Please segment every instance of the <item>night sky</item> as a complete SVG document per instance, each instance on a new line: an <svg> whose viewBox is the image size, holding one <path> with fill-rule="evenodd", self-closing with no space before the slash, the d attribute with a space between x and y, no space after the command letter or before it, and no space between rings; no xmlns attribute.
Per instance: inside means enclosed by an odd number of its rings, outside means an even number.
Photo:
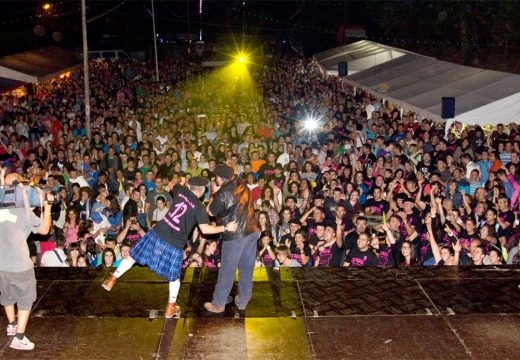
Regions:
<svg viewBox="0 0 520 360"><path fill-rule="evenodd" d="M164 1L155 0L157 28L163 48L189 31L196 37L202 28L204 40L224 39L232 34L240 36L269 38L273 40L291 42L301 47L307 55L340 45L342 40L338 33L341 26L360 26L366 29L368 39L447 60L470 65L494 68L509 71L519 71L520 67L517 58L520 36L520 1L514 1L331 1L227 1L203 0L203 12L199 14L200 0ZM57 45L77 51L81 46L80 0L68 1L49 1L51 7L49 11L43 10L43 1L2 1L3 10L0 15L0 56L48 45ZM87 1L88 12L89 49L94 50L106 49L143 50L151 54L152 23L150 13L150 1Z"/></svg>

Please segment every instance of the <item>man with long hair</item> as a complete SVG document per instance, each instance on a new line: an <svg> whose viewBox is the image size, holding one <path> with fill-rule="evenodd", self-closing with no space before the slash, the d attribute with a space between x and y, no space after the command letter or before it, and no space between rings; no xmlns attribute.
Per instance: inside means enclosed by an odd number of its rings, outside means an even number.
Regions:
<svg viewBox="0 0 520 360"><path fill-rule="evenodd" d="M215 171L216 181L213 185L213 195L207 208L209 214L216 217L218 225L230 221L236 221L238 225L237 231L233 233L225 232L222 236L222 248L221 265L216 286L213 295L213 300L204 304L206 310L213 313L223 313L228 297L232 288L237 267L239 271L238 294L235 300L235 304L240 311L244 311L252 295L253 282L252 277L255 264L257 244L260 233L254 214L254 202L249 189L244 182L235 180L233 170L226 165L222 164L217 166Z"/></svg>

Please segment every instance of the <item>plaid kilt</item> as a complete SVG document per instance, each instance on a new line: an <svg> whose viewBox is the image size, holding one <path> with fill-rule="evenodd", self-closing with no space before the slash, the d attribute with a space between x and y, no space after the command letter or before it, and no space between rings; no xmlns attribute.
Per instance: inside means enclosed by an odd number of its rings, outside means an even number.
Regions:
<svg viewBox="0 0 520 360"><path fill-rule="evenodd" d="M143 265L146 265L159 276L164 278L171 282L176 280L180 277L183 260L183 251L180 250L160 239L156 233L152 230L149 230L145 235L130 251L130 255L134 260Z"/></svg>

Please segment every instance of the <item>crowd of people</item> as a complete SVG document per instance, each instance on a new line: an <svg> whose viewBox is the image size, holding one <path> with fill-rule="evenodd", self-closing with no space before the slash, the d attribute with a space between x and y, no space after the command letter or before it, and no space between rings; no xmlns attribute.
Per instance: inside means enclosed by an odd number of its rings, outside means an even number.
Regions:
<svg viewBox="0 0 520 360"><path fill-rule="evenodd" d="M211 182L202 198L209 203L217 164L226 164L234 170L235 181L246 182L254 200L258 225L262 232L258 245L257 266L342 266L489 265L520 264L518 252L518 200L520 193L520 128L517 124L499 125L493 129L474 127L446 134L444 126L406 112L359 89L349 87L337 78L324 75L315 61L275 50L265 56L264 66L250 66L255 91L240 83L232 84L227 80L207 81L211 69L203 68L201 54L187 54L160 63L162 82L154 82L154 65L132 61L92 61L90 78L92 98L90 139L84 121L83 80L80 70L49 84L30 86L25 97L3 96L0 101L0 160L10 173L18 173L24 182L55 192L57 200L52 206L53 227L49 236L30 234L28 241L35 266L114 267L129 256L130 250L169 210L172 199L170 189L200 175ZM206 236L195 228L184 251L184 267L220 267L220 235Z"/></svg>

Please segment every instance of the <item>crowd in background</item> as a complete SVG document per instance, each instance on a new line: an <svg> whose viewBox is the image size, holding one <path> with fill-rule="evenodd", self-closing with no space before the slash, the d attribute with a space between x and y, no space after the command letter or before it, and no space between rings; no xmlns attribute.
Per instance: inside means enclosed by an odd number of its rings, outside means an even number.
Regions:
<svg viewBox="0 0 520 360"><path fill-rule="evenodd" d="M257 266L343 266L488 265L518 264L518 199L520 192L520 129L517 124L499 125L495 129L467 128L445 134L444 124L435 124L375 98L362 90L349 87L338 78L324 75L315 61L273 50L265 53L262 66L250 66L253 88L226 80L209 81L211 70L202 66L203 54L186 54L160 63L161 83L154 82L154 65L135 61L92 61L90 79L92 100L91 113L91 138L87 138L83 107L83 79L80 70L49 84L30 86L25 97L4 96L0 101L0 161L32 184L56 192L58 201L53 205L53 230L49 236L31 235L28 240L35 266L112 267L129 255L130 248L169 211L170 188L192 176L202 176L213 182L215 165L225 163L234 169L236 181L245 181L252 193L262 234L258 246ZM205 237L195 230L185 251L185 267L219 267L221 240L217 237ZM207 202L211 195L211 184L203 198Z"/></svg>

